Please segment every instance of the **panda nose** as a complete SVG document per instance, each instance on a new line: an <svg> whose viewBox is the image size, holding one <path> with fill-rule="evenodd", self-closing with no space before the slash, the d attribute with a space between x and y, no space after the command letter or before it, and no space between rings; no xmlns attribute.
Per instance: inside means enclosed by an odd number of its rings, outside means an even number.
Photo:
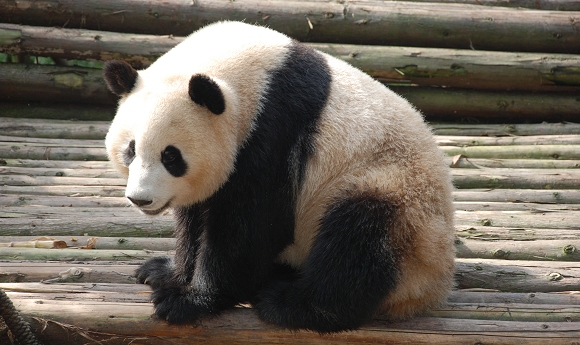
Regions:
<svg viewBox="0 0 580 345"><path fill-rule="evenodd" d="M127 197L133 204L139 207L141 207L146 206L152 204L152 200L146 200L136 199L129 197Z"/></svg>

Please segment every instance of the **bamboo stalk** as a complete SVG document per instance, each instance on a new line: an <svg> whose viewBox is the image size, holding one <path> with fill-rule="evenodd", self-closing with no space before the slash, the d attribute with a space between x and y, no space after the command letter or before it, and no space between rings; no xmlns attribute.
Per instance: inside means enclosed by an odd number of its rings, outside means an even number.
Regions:
<svg viewBox="0 0 580 345"><path fill-rule="evenodd" d="M580 190L538 190L522 189L518 190L508 189L471 189L469 190L457 190L453 193L455 201L488 202L521 202L547 204L553 203L568 204L580 204Z"/></svg>
<svg viewBox="0 0 580 345"><path fill-rule="evenodd" d="M456 240L457 258L464 258L498 259L515 260L559 261L578 261L580 258L580 241L576 240L546 240L524 241L482 241L471 239L464 238ZM559 279L558 275L553 279Z"/></svg>
<svg viewBox="0 0 580 345"><path fill-rule="evenodd" d="M574 53L580 52L580 46L574 26L570 24L571 13L567 12L531 10L459 4L397 2L355 2L341 3L290 1L246 1L242 3L213 0L192 3L173 0L154 4L131 1L87 1L80 3L70 0L50 1L39 4L31 0L16 3L8 2L0 3L0 22L44 26L53 26L108 31L183 36L208 23L225 19L238 20L266 25L300 41L384 45L396 45L484 50L553 52Z"/></svg>
<svg viewBox="0 0 580 345"><path fill-rule="evenodd" d="M453 169L453 182L456 187L462 189L485 188L518 189L574 189L578 188L580 179L580 169L551 169L547 170L529 169L502 169L486 168L484 169ZM474 153L470 151L472 155L477 155L479 152ZM546 152L555 152L553 149ZM489 151L489 156L493 156Z"/></svg>

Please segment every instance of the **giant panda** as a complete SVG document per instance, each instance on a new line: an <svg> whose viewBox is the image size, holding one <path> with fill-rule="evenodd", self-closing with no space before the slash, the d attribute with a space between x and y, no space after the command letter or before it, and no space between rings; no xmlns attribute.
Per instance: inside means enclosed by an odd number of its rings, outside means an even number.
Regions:
<svg viewBox="0 0 580 345"><path fill-rule="evenodd" d="M137 71L122 61L107 62L103 74L110 90L120 97L117 112L106 137L107 154L117 170L127 177L126 196L144 215L157 215L171 208L175 218L176 249L174 258L156 257L144 263L136 272L137 281L150 285L156 318L175 324L186 323L217 314L240 303L251 303L263 321L288 329L305 329L325 333L356 329L379 313L393 320L411 317L443 302L454 283L454 238L452 186L449 170L422 115L409 103L361 71L340 60L313 49L271 29L239 22L218 22L199 29L144 70Z"/></svg>

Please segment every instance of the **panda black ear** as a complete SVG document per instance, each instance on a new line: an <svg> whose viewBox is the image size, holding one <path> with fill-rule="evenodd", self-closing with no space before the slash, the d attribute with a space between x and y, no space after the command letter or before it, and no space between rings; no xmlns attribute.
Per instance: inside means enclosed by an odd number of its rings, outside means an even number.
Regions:
<svg viewBox="0 0 580 345"><path fill-rule="evenodd" d="M120 96L131 92L136 83L138 75L137 71L129 64L123 61L114 60L106 62L106 63L103 69L103 74L109 90L115 94Z"/></svg>
<svg viewBox="0 0 580 345"><path fill-rule="evenodd" d="M225 101L224 96L220 88L215 81L206 75L201 74L197 74L192 76L189 83L189 96L194 102L202 106L206 106L211 112L217 115L222 114L225 110Z"/></svg>

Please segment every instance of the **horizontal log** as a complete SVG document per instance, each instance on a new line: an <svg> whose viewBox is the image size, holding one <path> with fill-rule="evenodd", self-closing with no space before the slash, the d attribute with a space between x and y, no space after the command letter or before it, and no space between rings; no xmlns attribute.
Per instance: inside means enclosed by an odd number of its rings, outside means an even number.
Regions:
<svg viewBox="0 0 580 345"><path fill-rule="evenodd" d="M549 261L579 261L580 257L580 240L546 240L524 241L482 241L471 239L463 238L456 240L457 258L505 259L506 260L526 260ZM553 279L559 279L558 275Z"/></svg>
<svg viewBox="0 0 580 345"><path fill-rule="evenodd" d="M49 176L37 176L15 175L0 176L0 181L4 184L16 186L33 186L56 185L94 186L126 186L126 180L122 178L97 178L75 177Z"/></svg>
<svg viewBox="0 0 580 345"><path fill-rule="evenodd" d="M185 36L207 23L228 19L264 24L301 41L382 45L397 45L485 50L578 53L580 49L579 39L574 25L569 25L579 14L574 12L543 11L473 5L433 3L349 1L345 3L328 2L280 1L262 2L258 1L230 2L211 0L200 2L167 1L154 4L131 1L87 1L80 3L69 0L37 2L31 0L16 2L0 2L0 22L44 26L51 26L122 32Z"/></svg>
<svg viewBox="0 0 580 345"><path fill-rule="evenodd" d="M106 178L119 178L121 174L111 169L86 169L56 168L47 168L39 169L41 168L7 167L0 167L0 174L11 175L45 176L71 177Z"/></svg>
<svg viewBox="0 0 580 345"><path fill-rule="evenodd" d="M0 262L0 282L7 283L23 282L60 281L72 281L80 283L104 283L131 284L136 282L133 276L135 270L142 261L127 260L121 263L117 262L90 261L70 263L71 262L32 262L20 261Z"/></svg>
<svg viewBox="0 0 580 345"><path fill-rule="evenodd" d="M580 145L518 145L516 146L472 146L468 147L446 146L440 146L441 150L450 156L462 155L471 158L477 158L526 159L580 159Z"/></svg>
<svg viewBox="0 0 580 345"><path fill-rule="evenodd" d="M114 169L111 163L107 161L81 161L59 160L45 160L23 159L9 159L3 158L5 164L3 165L9 167L32 168L42 168L53 169L57 168L68 169L99 169L103 170Z"/></svg>
<svg viewBox="0 0 580 345"><path fill-rule="evenodd" d="M580 111L580 103L576 99L576 93L548 93L487 91L433 87L416 87L388 85L392 90L401 95L414 105L431 121L466 122L477 120L488 122L502 122L549 121L553 122L562 121L577 121L577 115Z"/></svg>
<svg viewBox="0 0 580 345"><path fill-rule="evenodd" d="M499 227L482 226L464 227L458 226L456 229L456 235L461 238L471 239L481 241L524 241L547 240L580 240L580 232L576 229L541 229L535 228L531 229L521 228Z"/></svg>
<svg viewBox="0 0 580 345"><path fill-rule="evenodd" d="M472 169L491 168L508 168L539 169L575 169L580 168L580 160L565 160L543 159L497 159L475 158L468 158L457 154L456 156L447 156L446 161L449 166L456 168L468 168Z"/></svg>
<svg viewBox="0 0 580 345"><path fill-rule="evenodd" d="M128 237L107 237L71 236L56 236L54 240L62 241L70 248L76 248L86 246L90 242L91 249L100 250L106 249L107 250L137 250L160 251L169 251L175 249L175 238L150 238ZM33 241L39 237L33 236L0 236L0 243L17 243Z"/></svg>
<svg viewBox="0 0 580 345"><path fill-rule="evenodd" d="M452 173L453 177L453 182L456 187L461 189L480 188L523 189L577 189L580 179L580 169L545 169L541 170L535 169L502 169L487 168L483 169L453 169ZM549 153L556 152L553 148ZM488 156L493 156L490 151ZM476 156L479 152L473 154ZM562 151L557 152L562 153Z"/></svg>
<svg viewBox="0 0 580 345"><path fill-rule="evenodd" d="M497 201L491 202L469 201L455 201L454 204L456 210L469 211L527 211L537 213L557 211L567 210L576 211L580 210L580 204L549 204L527 203L510 201L506 202Z"/></svg>
<svg viewBox="0 0 580 345"><path fill-rule="evenodd" d="M468 190L458 190L454 191L454 197L455 201L489 202L521 202L547 204L552 203L577 204L580 203L580 190L530 190L524 189L520 190L506 189L470 189Z"/></svg>
<svg viewBox="0 0 580 345"><path fill-rule="evenodd" d="M169 326L165 323L153 320L149 316L152 311L151 305L140 303L125 303L72 301L65 304L45 299L33 300L22 298L18 294L8 293L17 308L24 315L43 342L58 342L65 338L68 344L84 344L88 339L105 343L113 340L119 343L125 343L137 340L143 344L171 344L194 341L215 344L248 343L283 343L287 344L308 343L324 344L379 343L445 344L453 345L478 342L482 338L495 344L513 344L514 338L523 343L534 345L544 344L549 339L550 344L568 344L580 335L576 324L564 321L560 322L553 322L553 315L546 314L550 320L521 323L513 321L486 320L465 320L423 317L401 322L389 322L377 318L372 322L359 330L327 335L304 331L297 332L284 330L267 325L260 321L252 309L238 308L224 313L219 317L199 321L197 327ZM568 315L573 315L576 309L570 308ZM530 304L530 311L539 310ZM522 309L517 309L513 314L517 316ZM506 314L507 310L508 304L503 306ZM463 315L460 311L454 315ZM566 313L559 313L562 318Z"/></svg>
<svg viewBox="0 0 580 345"><path fill-rule="evenodd" d="M56 260L61 261L85 261L89 260L102 261L100 260L109 261L141 260L157 256L165 256L169 253L165 251L154 252L147 250L130 250L130 249L116 250L73 249L68 248L64 249L23 248L9 247L0 247L0 260L29 260L52 261Z"/></svg>
<svg viewBox="0 0 580 345"><path fill-rule="evenodd" d="M467 124L461 123L439 123L435 122L431 124L435 135L458 136L518 136L541 135L577 135L580 131L580 123L566 122L521 123L505 124L491 124L481 123L483 124L471 123Z"/></svg>
<svg viewBox="0 0 580 345"><path fill-rule="evenodd" d="M0 117L22 118L25 119L35 118L48 119L73 120L91 120L108 121L112 120L115 114L115 109L114 105L92 105L68 103L31 102L13 102L3 101L0 110Z"/></svg>
<svg viewBox="0 0 580 345"><path fill-rule="evenodd" d="M104 105L115 105L117 97L108 91L100 69L43 65L11 64L3 64L0 74L0 101L42 101L46 102L65 101L69 103L86 103Z"/></svg>
<svg viewBox="0 0 580 345"><path fill-rule="evenodd" d="M580 145L580 135L542 135L493 137L449 135L439 135L435 137L438 145L445 146L497 146L520 145Z"/></svg>
<svg viewBox="0 0 580 345"><path fill-rule="evenodd" d="M93 207L97 208L120 207L129 207L130 205L129 201L124 197L112 197L90 196L74 195L76 196L51 196L27 194L2 194L0 197L0 205L7 207L45 206L54 207L65 207L84 208ZM25 212L25 208L21 211Z"/></svg>
<svg viewBox="0 0 580 345"><path fill-rule="evenodd" d="M386 79L391 83L421 85L425 86L438 85L449 87L486 89L491 90L562 91L575 91L580 84L580 75L574 71L580 60L580 56L565 54L491 52L487 51L457 50L434 48L417 48L332 44L309 44L313 47L350 63L374 77ZM146 67L163 53L182 41L185 37L125 34L113 32L24 26L0 23L0 35L11 36L12 40L0 41L0 52L12 54L22 54L71 59L92 59L101 61L113 59L124 59L138 68Z"/></svg>
<svg viewBox="0 0 580 345"><path fill-rule="evenodd" d="M578 229L578 224L580 224L580 212L569 210L544 212L528 211L463 211L459 210L455 212L456 224L462 227L483 226L511 227L514 228L542 228L565 229Z"/></svg>
<svg viewBox="0 0 580 345"><path fill-rule="evenodd" d="M125 186L90 186L58 185L36 186L18 185L20 186L4 185L0 185L0 193L13 194L39 195L60 196L75 196L82 197L80 196L111 197L124 197L125 191Z"/></svg>
<svg viewBox="0 0 580 345"><path fill-rule="evenodd" d="M446 3L464 4L488 6L498 6L505 7L524 8L541 10L580 11L580 0L405 0L412 2ZM398 1L396 0L384 0L387 1Z"/></svg>
<svg viewBox="0 0 580 345"><path fill-rule="evenodd" d="M576 291L580 289L580 267L577 262L521 261L478 259L457 259L458 263L455 276L456 283L458 289L473 288L489 289L507 292L555 292Z"/></svg>
<svg viewBox="0 0 580 345"><path fill-rule="evenodd" d="M39 138L85 139L92 139L103 140L107 133L111 123L107 121L80 121L58 120L23 118L3 118L0 122L0 134L7 136L32 137Z"/></svg>
<svg viewBox="0 0 580 345"><path fill-rule="evenodd" d="M81 147L85 148L89 147L94 148L104 148L104 140L100 139L95 140L87 139L63 139L45 138L23 137L4 135L0 135L0 144L3 145L11 145L9 144L18 145L34 146L51 147L59 147L63 146L72 147Z"/></svg>

